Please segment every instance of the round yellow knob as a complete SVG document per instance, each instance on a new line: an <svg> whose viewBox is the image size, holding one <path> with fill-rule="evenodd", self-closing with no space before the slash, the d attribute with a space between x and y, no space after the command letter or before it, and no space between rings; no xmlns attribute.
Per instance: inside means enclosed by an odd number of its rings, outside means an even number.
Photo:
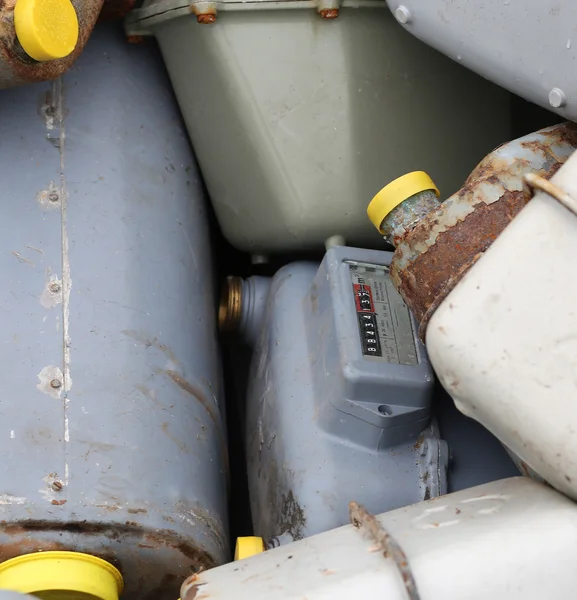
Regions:
<svg viewBox="0 0 577 600"><path fill-rule="evenodd" d="M264 542L262 538L254 536L238 537L237 539L234 560L242 560L263 552L265 551Z"/></svg>
<svg viewBox="0 0 577 600"><path fill-rule="evenodd" d="M65 57L72 53L78 41L79 29L77 14L70 0L17 0L14 10L14 24L17 37L24 51L32 58L40 62L53 60Z"/></svg>
<svg viewBox="0 0 577 600"><path fill-rule="evenodd" d="M400 204L415 194L428 190L434 191L438 197L440 192L428 174L422 171L415 171L402 176L394 180L378 192L371 201L368 206L367 211L368 217L381 234L383 233L381 225L385 217L395 208Z"/></svg>
<svg viewBox="0 0 577 600"><path fill-rule="evenodd" d="M42 598L73 598L77 600L118 600L123 588L123 579L118 570L109 563L99 558L82 553L61 551L46 551L20 556L9 560L0 564L0 589L15 591L26 594L37 595Z"/></svg>

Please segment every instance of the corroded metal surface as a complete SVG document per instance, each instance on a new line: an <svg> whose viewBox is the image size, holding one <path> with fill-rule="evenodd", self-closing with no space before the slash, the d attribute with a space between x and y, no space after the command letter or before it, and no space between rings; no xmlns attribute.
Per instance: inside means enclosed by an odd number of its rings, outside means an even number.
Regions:
<svg viewBox="0 0 577 600"><path fill-rule="evenodd" d="M173 525L165 529L151 528L127 519L123 525L115 522L70 521L22 519L17 522L1 522L0 527L0 561L39 551L66 550L85 552L108 561L120 570L125 581L124 598L131 599L153 598L157 600L173 600L178 597L178 590L182 581L193 573L212 568L218 564L218 559L197 546L190 543L189 539L176 533Z"/></svg>
<svg viewBox="0 0 577 600"><path fill-rule="evenodd" d="M530 188L524 183L524 175L534 173L549 180L577 147L577 126L572 123L564 123L534 133L501 146L481 161L460 190L421 220L399 241L391 267L392 280L413 312L420 326L419 335L424 340L428 320L441 302L531 198Z"/></svg>
<svg viewBox="0 0 577 600"><path fill-rule="evenodd" d="M137 4L137 0L105 0L100 15L100 20L112 20L124 18Z"/></svg>
<svg viewBox="0 0 577 600"><path fill-rule="evenodd" d="M72 0L79 20L79 38L75 49L69 56L62 59L44 62L37 62L27 56L18 42L14 27L14 7L17 0L0 0L0 89L11 87L28 83L55 79L68 69L75 61L82 51L92 31L102 7L104 0Z"/></svg>
<svg viewBox="0 0 577 600"><path fill-rule="evenodd" d="M351 522L354 527L365 532L377 545L385 558L392 559L402 578L407 597L411 600L420 600L420 596L414 576L409 564L408 558L403 549L394 537L384 529L382 525L376 517L365 509L367 508L353 501L349 503L349 510Z"/></svg>

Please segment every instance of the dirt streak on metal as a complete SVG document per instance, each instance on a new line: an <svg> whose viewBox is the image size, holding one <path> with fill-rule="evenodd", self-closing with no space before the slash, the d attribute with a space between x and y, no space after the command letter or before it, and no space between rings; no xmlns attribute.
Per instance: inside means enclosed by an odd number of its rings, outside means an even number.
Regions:
<svg viewBox="0 0 577 600"><path fill-rule="evenodd" d="M523 182L523 175L528 172L536 172L547 180L554 175L567 157L568 151L577 146L577 127L573 124L565 123L536 133L524 141L515 140L501 147L484 159L471 174L461 189L444 203L426 216L407 234L397 248L391 267L391 278L419 322L419 336L424 340L428 321L443 300L531 198L531 191ZM558 156L560 149L564 151L562 156Z"/></svg>
<svg viewBox="0 0 577 600"><path fill-rule="evenodd" d="M0 0L0 88L16 86L27 83L55 79L71 67L82 51L91 33L96 22L104 0L71 0L77 13L79 24L79 37L75 50L68 56L61 59L43 62L37 62L26 55L17 38L14 27L14 12L15 0Z"/></svg>
<svg viewBox="0 0 577 600"><path fill-rule="evenodd" d="M197 400L203 406L210 417L214 424L219 438L219 443L223 462L223 466L228 482L230 474L230 470L228 452L228 448L220 418L211 402L205 396L200 389L196 387L174 370L167 369L166 374L177 386Z"/></svg>

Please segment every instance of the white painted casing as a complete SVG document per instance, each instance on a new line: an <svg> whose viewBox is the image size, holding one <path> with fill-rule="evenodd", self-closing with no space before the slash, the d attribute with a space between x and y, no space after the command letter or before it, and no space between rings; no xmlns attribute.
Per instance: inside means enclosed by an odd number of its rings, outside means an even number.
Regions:
<svg viewBox="0 0 577 600"><path fill-rule="evenodd" d="M426 344L433 365L442 383L462 412L480 422L549 483L572 498L577 499L577 272L574 267L577 254L577 216L552 197L540 191L512 222L437 309L427 327ZM551 180L555 185L577 199L577 153L573 155Z"/></svg>
<svg viewBox="0 0 577 600"><path fill-rule="evenodd" d="M577 534L577 505L550 488L526 478L519 477L490 483L380 515L377 520L394 537L406 554L421 600L541 600L573 597L577 581L577 545L574 541ZM350 600L407 600L408 596L394 562L385 557L374 541L349 525L202 573L181 590L183 600L234 600Z"/></svg>

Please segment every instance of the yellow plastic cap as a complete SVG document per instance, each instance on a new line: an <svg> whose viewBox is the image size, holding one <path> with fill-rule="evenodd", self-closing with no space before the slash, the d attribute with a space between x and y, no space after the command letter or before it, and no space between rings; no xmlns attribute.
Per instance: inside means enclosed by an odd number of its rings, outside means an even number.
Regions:
<svg viewBox="0 0 577 600"><path fill-rule="evenodd" d="M433 181L427 173L423 171L415 171L402 176L396 179L380 190L374 197L369 204L367 210L368 217L380 233L384 233L381 227L384 218L395 208L404 201L417 193L429 190L434 191L438 197L439 191Z"/></svg>
<svg viewBox="0 0 577 600"><path fill-rule="evenodd" d="M234 559L236 561L245 559L265 551L265 547L263 539L259 537L249 536L237 538Z"/></svg>
<svg viewBox="0 0 577 600"><path fill-rule="evenodd" d="M17 0L14 10L14 24L17 37L25 52L32 58L38 61L48 61L65 57L72 53L76 46L79 34L79 26L76 12L70 0Z"/></svg>
<svg viewBox="0 0 577 600"><path fill-rule="evenodd" d="M72 596L77 600L118 600L123 588L123 580L119 571L105 560L90 555L74 552L50 551L30 554L17 557L0 564L0 589L10 590L31 595L49 592L71 592L65 596Z"/></svg>

